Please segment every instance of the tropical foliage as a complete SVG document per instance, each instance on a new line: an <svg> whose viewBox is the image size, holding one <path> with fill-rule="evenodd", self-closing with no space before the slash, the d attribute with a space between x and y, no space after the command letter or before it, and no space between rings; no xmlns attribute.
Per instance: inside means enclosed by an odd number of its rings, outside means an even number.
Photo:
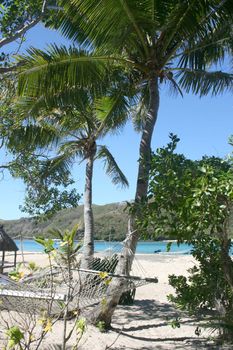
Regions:
<svg viewBox="0 0 233 350"><path fill-rule="evenodd" d="M115 71L120 72L121 78L121 90L129 95L129 102L134 101L133 116L141 133L141 139L139 151L139 165L135 198L137 203L146 199L151 161L151 141L159 107L160 87L164 83L177 93L192 92L201 96L211 93L215 95L226 90L232 90L232 74L227 71L215 70L216 65L223 62L226 54L232 53L232 38L231 33L233 9L232 1L221 1L209 0L201 1L179 0L148 1L130 0L71 0L60 0L61 10L58 14L56 23L52 26L59 29L68 39L72 40L74 45L69 48L53 46L45 51L30 49L27 54L21 57L22 66L19 73L18 88L19 94L30 100L42 96L46 101L63 91L69 95L71 91L83 88L99 93L99 82L107 80ZM135 224L140 215L136 208L134 215L130 217L129 228L129 247L134 253L140 233ZM109 326L114 308L118 300L109 300L105 315L98 316L99 320L103 319ZM122 273L132 262L126 250L122 253L125 257L119 265L117 272Z"/></svg>
<svg viewBox="0 0 233 350"><path fill-rule="evenodd" d="M49 23L56 14L51 6L53 1L41 0L27 0L29 1L21 0L23 1L15 0L3 0L0 5L0 49L13 42L14 42L16 48L13 53L6 49L6 52L2 51L0 57L0 73L8 73L13 71L17 68L18 64L14 59L14 57L19 51L23 42L25 41L25 36L27 32L41 21L42 21L43 19L44 23ZM48 1L51 4L48 10Z"/></svg>
<svg viewBox="0 0 233 350"><path fill-rule="evenodd" d="M71 186L74 184L74 180L72 179L69 171L65 169L53 169L45 165L45 162L42 156L36 155L32 152L30 155L25 148L22 154L18 154L13 161L9 162L7 166L10 173L14 178L22 178L26 186L26 191L24 201L24 205L20 206L21 211L28 213L31 215L44 220L50 217L60 210L73 207L77 207L80 197L76 190Z"/></svg>
<svg viewBox="0 0 233 350"><path fill-rule="evenodd" d="M0 51L0 138L1 136L0 148L2 148L8 136L8 132L17 124L15 117L13 106L15 99L17 82L16 81L16 70L22 63L17 61L16 57L22 47L22 45L26 39L26 33L32 28L42 21L47 25L55 18L56 11L52 1L42 0L29 1L7 0L8 1L2 0L0 6L0 49L4 51ZM6 163L0 165L1 172L10 168L11 164ZM9 50L9 44L14 43L14 44Z"/></svg>
<svg viewBox="0 0 233 350"><path fill-rule="evenodd" d="M233 5L228 1L219 2L213 1L146 1L128 0L116 1L76 0L72 1L62 0L61 4L65 10L61 12L57 26L65 36L87 50L89 54L80 56L73 48L68 50L56 47L46 52L31 50L28 55L23 57L25 64L21 72L19 80L19 93L30 97L39 96L45 91L50 94L54 94L65 87L66 89L78 87L82 85L92 87L93 83L106 74L106 70L116 66L122 71L123 83L132 88L127 90L137 98L137 108L134 108L134 115L141 129L141 140L139 152L139 166L135 198L137 203L146 198L150 165L151 140L159 106L159 86L163 83L167 83L175 91L193 92L202 96L209 93L216 94L228 89L232 89L232 75L224 72L211 70L211 65L216 64L224 59L225 54L231 51L231 37L229 29L232 23ZM134 223L140 212L136 211L129 221L129 244L131 251L135 252L136 246L140 233ZM118 301L113 297L109 302L105 313L96 317L109 325L111 321L111 316ZM126 266L130 266L127 251L124 251L125 259L118 267L119 273L125 271Z"/></svg>
<svg viewBox="0 0 233 350"><path fill-rule="evenodd" d="M145 219L142 223L147 229L150 224L156 229L153 234L154 238L162 232L181 241L195 239L195 234L201 234L204 232L217 233L225 220L231 215L231 210L230 205L231 199L232 163L230 159L223 160L216 157L203 157L200 161L195 161L188 159L182 154L175 153L176 147L179 139L176 135L170 134L170 141L166 147L157 149L157 152L152 154L152 158L148 196L149 203L145 203L145 207L148 212ZM220 203L221 200L229 200L229 204ZM221 181L230 182L227 186L221 184Z"/></svg>
<svg viewBox="0 0 233 350"><path fill-rule="evenodd" d="M232 318L233 286L233 263L230 255L232 246L230 235L233 204L233 172L231 160L223 160L213 157L204 157L199 161L188 160L184 155L174 153L179 140L175 135L170 135L171 141L165 148L159 149L152 159L152 168L150 173L149 194L149 202L145 204L143 214L146 219L138 223L145 230L150 224L154 229L154 237L162 231L178 239L178 242L186 242L192 244L192 253L198 263L189 270L190 274L189 278L174 275L170 276L170 284L176 289L176 295L170 295L169 299L182 309L188 310L192 314L205 314L208 309L217 312L214 318L214 323L223 333L232 336L233 322Z"/></svg>
<svg viewBox="0 0 233 350"><path fill-rule="evenodd" d="M127 101L123 95L110 90L106 96L93 97L91 91L81 90L69 93L64 92L47 98L41 96L38 101L33 99L22 99L21 106L23 119L22 126L17 128L8 139L8 148L12 147L17 152L29 153L32 148L39 149L41 156L47 151L47 158L41 161L42 167L38 181L44 180L55 184L68 186L64 177L69 173L71 167L77 162L77 158L86 162L84 201L84 260L88 268L88 259L94 255L94 223L92 209L92 189L93 167L95 159L104 159L106 172L111 177L114 184L128 185L127 179L118 166L114 158L106 146L97 145L97 140L102 138L109 132L114 132L121 128L127 119ZM31 164L27 163L26 173L31 177L24 177L24 181L29 184L29 191L26 200L26 208L32 213L41 209L41 205L37 208L38 204L48 205L47 214L52 213L62 205L74 202L74 195L73 191L69 194L63 191L60 201L58 189L47 190L48 186L38 186L34 179L33 172L39 172L36 166L38 162L38 156ZM55 198L54 205L50 208L51 199ZM22 177L20 167L18 174ZM51 147L52 152L48 152Z"/></svg>
<svg viewBox="0 0 233 350"><path fill-rule="evenodd" d="M53 253L54 257L55 257L56 263L62 266L66 266L77 267L77 261L76 256L79 250L81 249L82 245L80 242L78 243L75 242L76 235L77 233L78 225L76 225L70 230L66 229L63 233L59 228L49 229L49 233L54 239L46 239L42 236L36 237L35 241L43 246L45 254ZM59 247L57 250L55 247L55 243L54 238L55 239L59 239Z"/></svg>
<svg viewBox="0 0 233 350"><path fill-rule="evenodd" d="M205 95L209 93L216 94L232 87L232 75L225 72L211 70L212 65L222 61L226 52L231 51L231 38L228 25L232 18L232 6L229 1L219 4L214 1L192 2L188 1L111 1L75 0L71 2L64 0L60 2L63 7L57 26L65 36L87 50L80 55L79 51L73 47L69 49L55 46L45 52L33 48L22 58L25 63L21 71L19 79L19 93L30 97L39 96L45 91L49 94L54 94L64 88L64 83L66 90L77 88L81 86L92 87L94 83L106 75L107 70L117 67L121 72L123 85L131 86L130 95L134 94L138 107L134 109L134 115L140 126L142 135L140 150L140 157L137 187L135 199L139 200L146 196L150 163L150 145L159 106L159 85L166 82L175 92L191 91L200 95Z"/></svg>

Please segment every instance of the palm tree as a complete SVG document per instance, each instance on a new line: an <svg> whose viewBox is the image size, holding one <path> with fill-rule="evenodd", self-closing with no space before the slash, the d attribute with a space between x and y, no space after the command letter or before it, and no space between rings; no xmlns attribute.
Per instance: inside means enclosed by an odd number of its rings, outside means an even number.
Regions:
<svg viewBox="0 0 233 350"><path fill-rule="evenodd" d="M63 92L54 96L41 96L38 100L31 99L21 100L21 113L34 117L33 123L29 123L27 126L14 131L12 143L12 147L17 146L17 139L22 149L22 138L24 146L31 145L47 148L52 146L58 145L55 157L45 161L45 166L44 170L49 169L50 172L56 170L59 174L71 167L75 161L77 157L86 163L84 198L84 249L83 253L82 267L86 268L90 268L92 259L94 252L94 223L92 207L92 182L94 161L101 158L104 162L105 170L112 180L115 185L128 186L128 182L125 176L120 169L111 153L107 147L103 145L97 145L97 140L101 139L109 133L118 131L123 126L127 119L125 115L127 112L128 103L124 96L120 94L93 99L90 93L83 91L79 91L79 99L77 96L77 90L76 93L68 95ZM43 139L38 138L38 132ZM79 101L78 106L74 101Z"/></svg>
<svg viewBox="0 0 233 350"><path fill-rule="evenodd" d="M212 66L223 60L226 53L231 51L229 37L232 24L233 4L230 0L220 1L162 0L61 0L63 10L56 25L65 36L87 49L86 54L80 55L76 48L67 49L54 47L46 52L31 50L28 55L23 57L25 64L19 78L20 94L31 95L35 96L42 93L45 88L50 91L57 91L68 86L77 87L81 84L90 86L110 69L117 66L121 70L123 83L130 84L134 89L138 104L138 114L142 128L139 152L139 163L135 199L139 203L146 198L148 185L148 176L150 168L150 150L152 136L158 113L160 95L159 88L161 84L168 84L179 93L191 91L202 96L211 93L215 95L226 89L232 89L233 75L220 71L213 71ZM133 257L140 234L136 227L134 217L131 215L129 224L128 245ZM108 326L117 301L117 297L109 300L108 306L101 316ZM118 266L118 272L124 272L127 263L130 269L133 258L129 258L128 249L122 254L126 257ZM141 215L137 211L136 216Z"/></svg>

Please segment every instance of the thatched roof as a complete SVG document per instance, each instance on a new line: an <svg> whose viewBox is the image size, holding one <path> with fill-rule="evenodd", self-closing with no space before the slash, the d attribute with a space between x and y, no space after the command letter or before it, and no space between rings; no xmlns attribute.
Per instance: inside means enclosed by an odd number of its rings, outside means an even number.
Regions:
<svg viewBox="0 0 233 350"><path fill-rule="evenodd" d="M8 236L3 227L3 225L0 225L0 251L18 251L18 248L14 241Z"/></svg>

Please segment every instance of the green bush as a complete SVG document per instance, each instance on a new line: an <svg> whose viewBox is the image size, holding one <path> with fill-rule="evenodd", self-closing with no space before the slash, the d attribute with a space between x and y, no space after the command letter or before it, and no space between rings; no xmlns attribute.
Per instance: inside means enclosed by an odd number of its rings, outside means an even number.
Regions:
<svg viewBox="0 0 233 350"><path fill-rule="evenodd" d="M189 277L171 275L169 278L169 283L175 288L176 294L168 296L168 299L172 302L179 308L183 310L187 310L191 315L211 315L208 325L212 328L218 329L222 339L233 342L233 291L229 284L226 281L221 252L221 241L209 235L204 235L195 241L192 253L199 263L189 270Z"/></svg>

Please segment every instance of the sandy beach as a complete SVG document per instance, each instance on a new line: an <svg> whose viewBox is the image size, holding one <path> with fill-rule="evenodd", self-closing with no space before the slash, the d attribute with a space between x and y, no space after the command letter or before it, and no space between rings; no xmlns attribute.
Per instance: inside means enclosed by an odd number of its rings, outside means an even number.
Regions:
<svg viewBox="0 0 233 350"><path fill-rule="evenodd" d="M208 338L211 336L210 330L202 328L199 336L194 333L197 326L197 321L178 311L168 301L166 296L174 291L168 283L168 274L187 275L187 270L195 264L194 258L190 255L177 255L156 254L152 255L137 255L133 267L133 272L135 275L140 268L146 277L158 277L158 284L148 284L137 289L135 302L133 306L118 306L113 318L111 330L105 333L101 333L98 329L89 325L79 345L79 349L84 350L92 349L99 350L112 349L119 350L124 349L131 350L136 349L140 350L191 349L220 349L220 347L215 347ZM57 345L61 343L61 325L59 321L48 336L44 345L41 349L46 349L49 344ZM47 262L45 254L25 254L25 262L33 261L42 266L46 266ZM180 328L173 329L169 323L177 317L180 318ZM19 254L18 261L22 259Z"/></svg>

